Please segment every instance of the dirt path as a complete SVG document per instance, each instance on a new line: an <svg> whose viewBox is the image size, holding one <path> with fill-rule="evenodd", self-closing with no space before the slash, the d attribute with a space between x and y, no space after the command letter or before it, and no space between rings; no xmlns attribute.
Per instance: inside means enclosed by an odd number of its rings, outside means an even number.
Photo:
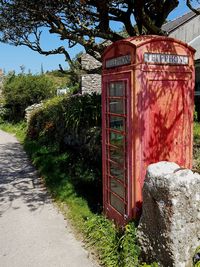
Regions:
<svg viewBox="0 0 200 267"><path fill-rule="evenodd" d="M0 267L92 267L97 266L90 261L87 256L87 252L83 249L82 244L75 239L62 215L58 211L52 203L45 190L40 183L36 172L29 162L26 155L21 146L14 137L0 130Z"/></svg>

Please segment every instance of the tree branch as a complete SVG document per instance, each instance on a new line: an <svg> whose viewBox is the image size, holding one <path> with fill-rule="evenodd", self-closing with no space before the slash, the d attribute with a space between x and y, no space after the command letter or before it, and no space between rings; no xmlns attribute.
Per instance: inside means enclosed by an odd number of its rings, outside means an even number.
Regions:
<svg viewBox="0 0 200 267"><path fill-rule="evenodd" d="M166 35L166 31L165 33L161 28L156 26L151 19L144 11L143 9L142 12L142 23L147 30L148 32L146 33L149 33L159 35Z"/></svg>
<svg viewBox="0 0 200 267"><path fill-rule="evenodd" d="M0 29L3 33L0 37L2 41L16 45L25 45L38 52L43 55L64 54L66 60L69 64L73 64L66 49L73 47L77 44L81 45L85 48L86 52L93 56L99 60L102 52L105 47L104 45L96 41L96 37L105 40L113 42L124 38L120 32L116 32L110 25L111 21L121 22L129 36L133 36L141 34L157 34L162 35L166 33L161 30L162 23L164 23L168 15L178 4L179 0L59 0L55 1L47 0L0 0ZM42 49L40 41L40 34L39 29L43 30L43 26L47 28L50 34L55 34L59 36L61 40L65 41L66 47L62 46L48 51ZM197 14L199 11L193 8L191 4L192 0L187 0L187 6ZM131 17L134 16L137 25L135 26Z"/></svg>
<svg viewBox="0 0 200 267"><path fill-rule="evenodd" d="M63 46L58 47L58 48L47 51L42 49L40 44L41 30L38 34L37 29L33 32L33 33L35 37L35 41L33 42L30 41L28 36L27 35L22 38L23 41L22 41L16 45L23 45L29 47L31 50L36 51L42 55L49 56L47 55L64 54L65 58L65 61L71 66L73 66L73 62L69 54Z"/></svg>
<svg viewBox="0 0 200 267"><path fill-rule="evenodd" d="M191 10L198 15L200 15L200 10L195 9L192 5L191 2L191 0L186 0L186 4L190 9Z"/></svg>

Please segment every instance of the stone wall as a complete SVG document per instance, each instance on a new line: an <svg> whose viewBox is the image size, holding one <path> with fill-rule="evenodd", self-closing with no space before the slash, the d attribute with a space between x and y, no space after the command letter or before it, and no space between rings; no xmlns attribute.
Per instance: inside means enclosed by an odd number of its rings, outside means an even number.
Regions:
<svg viewBox="0 0 200 267"><path fill-rule="evenodd" d="M155 261L159 263L159 266L170 267L192 267L193 265L192 260L195 250L200 244L200 175L187 169L181 169L177 164L168 162L162 162L153 164L148 167L147 173L143 189L143 210L138 229L138 239L142 249L143 259L148 262L152 262Z"/></svg>
<svg viewBox="0 0 200 267"><path fill-rule="evenodd" d="M27 122L28 123L29 123L31 116L33 112L39 109L43 106L43 105L42 101L41 103L37 103L30 106L25 109L25 118Z"/></svg>
<svg viewBox="0 0 200 267"><path fill-rule="evenodd" d="M101 62L100 62L93 57L88 54L85 53L81 55L81 67L82 69L87 71L90 70L96 69L102 65Z"/></svg>
<svg viewBox="0 0 200 267"><path fill-rule="evenodd" d="M82 94L87 93L91 94L93 92L101 93L101 75L97 73L93 74L82 74L81 77L81 90ZM81 57L81 66L84 71L89 71L97 69L102 65L101 63L91 56L87 54L83 54Z"/></svg>
<svg viewBox="0 0 200 267"><path fill-rule="evenodd" d="M87 93L91 94L93 92L101 93L101 75L97 74L83 74L81 78L81 88L82 94Z"/></svg>

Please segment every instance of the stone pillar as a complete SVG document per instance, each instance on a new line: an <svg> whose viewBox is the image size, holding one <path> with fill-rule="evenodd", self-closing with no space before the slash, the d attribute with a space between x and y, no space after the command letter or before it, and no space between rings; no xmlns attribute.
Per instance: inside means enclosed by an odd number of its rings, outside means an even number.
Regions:
<svg viewBox="0 0 200 267"><path fill-rule="evenodd" d="M142 256L145 261L150 262L157 261L160 266L169 267L192 267L192 258L196 249L200 244L200 175L187 169L181 169L177 164L168 162L159 162L148 167L147 173L143 189L143 210L138 229L138 239L139 243L142 248Z"/></svg>

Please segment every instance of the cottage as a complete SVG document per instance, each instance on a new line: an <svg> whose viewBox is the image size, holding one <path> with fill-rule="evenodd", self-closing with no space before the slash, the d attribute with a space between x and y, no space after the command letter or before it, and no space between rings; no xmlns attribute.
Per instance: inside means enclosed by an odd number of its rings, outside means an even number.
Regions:
<svg viewBox="0 0 200 267"><path fill-rule="evenodd" d="M169 36L180 40L187 43L191 46L196 49L195 60L196 77L195 96L196 96L195 100L196 104L200 101L200 16L199 16L193 12L190 12L178 18L163 25L163 30L164 30L169 33ZM200 104L198 108L199 110L200 113Z"/></svg>

